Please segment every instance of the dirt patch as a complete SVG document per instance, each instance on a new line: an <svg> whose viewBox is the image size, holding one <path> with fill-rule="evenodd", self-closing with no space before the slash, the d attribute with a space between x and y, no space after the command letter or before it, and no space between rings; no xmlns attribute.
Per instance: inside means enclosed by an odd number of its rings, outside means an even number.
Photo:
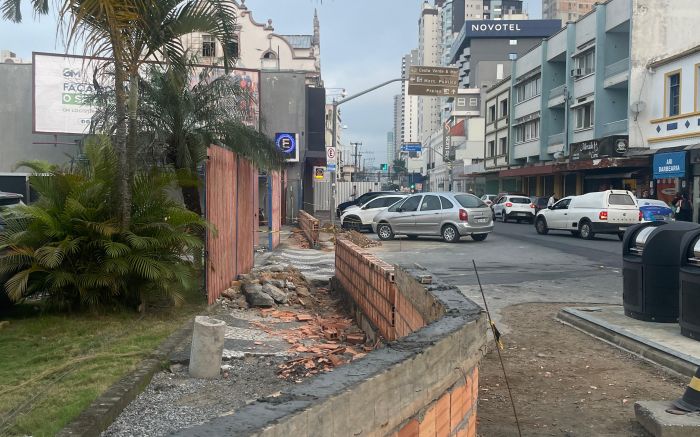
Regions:
<svg viewBox="0 0 700 437"><path fill-rule="evenodd" d="M381 242L373 240L362 234L356 231L352 230L353 231L348 231L343 233L344 236L350 239L353 243L362 248L368 248L372 247L381 246Z"/></svg>
<svg viewBox="0 0 700 437"><path fill-rule="evenodd" d="M504 319L513 330L504 337L505 348L502 352L514 397L523 436L647 436L634 417L634 403L638 400L675 399L681 395L687 382L668 375L646 362L554 320L556 314L564 305L525 304L508 307L503 312ZM480 385L478 411L478 436L500 436L517 435L510 403L497 353L492 347L480 367Z"/></svg>

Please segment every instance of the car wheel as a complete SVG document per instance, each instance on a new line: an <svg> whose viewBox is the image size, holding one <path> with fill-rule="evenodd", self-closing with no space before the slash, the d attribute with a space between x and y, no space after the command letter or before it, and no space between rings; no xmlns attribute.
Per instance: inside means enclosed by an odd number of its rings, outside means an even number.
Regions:
<svg viewBox="0 0 700 437"><path fill-rule="evenodd" d="M474 241L483 241L487 238L488 234L472 234L471 236Z"/></svg>
<svg viewBox="0 0 700 437"><path fill-rule="evenodd" d="M442 237L445 242L451 243L455 243L460 239L460 235L456 227L452 225L445 225L442 230Z"/></svg>
<svg viewBox="0 0 700 437"><path fill-rule="evenodd" d="M418 236L416 235L409 235L406 237L410 240L417 240L418 238Z"/></svg>
<svg viewBox="0 0 700 437"><path fill-rule="evenodd" d="M592 230L592 227L590 223L591 222L586 221L581 223L579 228L580 236L582 239L591 240L596 236Z"/></svg>
<svg viewBox="0 0 700 437"><path fill-rule="evenodd" d="M387 240L391 240L394 238L394 234L392 229L390 225L385 223L384 223L377 225L377 234L380 239L385 241Z"/></svg>
<svg viewBox="0 0 700 437"><path fill-rule="evenodd" d="M618 232L618 237L620 241L623 241L625 233L624 232L620 232L619 234Z"/></svg>
<svg viewBox="0 0 700 437"><path fill-rule="evenodd" d="M549 231L547 226L546 221L544 218L538 218L535 225L537 233L541 235L546 235Z"/></svg>
<svg viewBox="0 0 700 437"><path fill-rule="evenodd" d="M508 221L507 215L504 210L502 213L501 211L501 220L503 223L507 223Z"/></svg>

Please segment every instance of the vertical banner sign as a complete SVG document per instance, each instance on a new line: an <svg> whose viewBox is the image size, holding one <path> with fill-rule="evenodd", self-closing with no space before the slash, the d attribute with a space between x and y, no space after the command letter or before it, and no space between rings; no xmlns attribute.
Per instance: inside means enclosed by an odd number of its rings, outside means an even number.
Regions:
<svg viewBox="0 0 700 437"><path fill-rule="evenodd" d="M451 140L450 131L451 127L448 121L446 121L443 126L443 140L442 149L443 161L448 162L452 160L451 153Z"/></svg>
<svg viewBox="0 0 700 437"><path fill-rule="evenodd" d="M298 134L294 133L276 133L275 138L275 144L277 148L281 151L285 158L285 162L299 162Z"/></svg>

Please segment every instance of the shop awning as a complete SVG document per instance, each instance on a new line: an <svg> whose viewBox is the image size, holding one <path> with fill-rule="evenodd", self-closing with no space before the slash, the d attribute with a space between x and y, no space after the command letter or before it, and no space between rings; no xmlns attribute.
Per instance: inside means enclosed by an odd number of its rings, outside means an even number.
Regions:
<svg viewBox="0 0 700 437"><path fill-rule="evenodd" d="M654 155L653 166L653 179L669 179L686 177L686 151L678 151L677 152L663 153L658 153Z"/></svg>
<svg viewBox="0 0 700 437"><path fill-rule="evenodd" d="M555 171L555 166L551 164L547 165L533 166L504 170L499 172L499 177L533 176L553 174Z"/></svg>
<svg viewBox="0 0 700 437"><path fill-rule="evenodd" d="M587 175L583 176L588 180L593 180L616 179L627 179L634 178L637 172L626 172L622 173L598 174Z"/></svg>

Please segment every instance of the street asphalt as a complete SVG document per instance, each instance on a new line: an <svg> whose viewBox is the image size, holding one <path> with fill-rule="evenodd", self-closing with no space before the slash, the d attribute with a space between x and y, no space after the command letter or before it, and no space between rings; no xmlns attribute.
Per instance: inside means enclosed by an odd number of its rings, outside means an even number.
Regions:
<svg viewBox="0 0 700 437"><path fill-rule="evenodd" d="M457 286L471 299L483 306L483 300L478 288L472 260L476 262L489 306L496 321L500 320L500 310L509 305L531 302L551 302L595 304L620 304L622 293L622 248L617 236L600 235L593 240L584 240L563 232L551 232L547 235L538 235L531 224L499 223L484 242L476 242L465 236L457 243L451 244L445 243L438 238L421 238L417 240L409 240L400 237L395 240L382 242L382 246L370 249L387 262L407 265L418 264L444 280ZM378 239L376 235L368 235L374 239Z"/></svg>

